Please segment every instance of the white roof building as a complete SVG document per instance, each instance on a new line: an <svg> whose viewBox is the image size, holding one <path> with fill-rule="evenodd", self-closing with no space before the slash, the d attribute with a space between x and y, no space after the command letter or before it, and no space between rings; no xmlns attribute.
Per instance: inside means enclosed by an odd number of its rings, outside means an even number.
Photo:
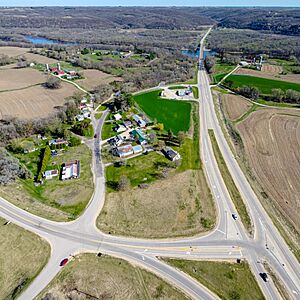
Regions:
<svg viewBox="0 0 300 300"><path fill-rule="evenodd" d="M122 116L118 113L113 116L116 121L118 121L122 119Z"/></svg>

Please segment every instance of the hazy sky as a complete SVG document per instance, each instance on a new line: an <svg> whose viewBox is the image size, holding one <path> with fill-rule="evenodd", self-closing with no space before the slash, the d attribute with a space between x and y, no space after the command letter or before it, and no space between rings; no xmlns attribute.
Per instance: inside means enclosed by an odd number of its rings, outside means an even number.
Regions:
<svg viewBox="0 0 300 300"><path fill-rule="evenodd" d="M300 0L108 0L63 0L0 0L0 6L293 6L300 7Z"/></svg>

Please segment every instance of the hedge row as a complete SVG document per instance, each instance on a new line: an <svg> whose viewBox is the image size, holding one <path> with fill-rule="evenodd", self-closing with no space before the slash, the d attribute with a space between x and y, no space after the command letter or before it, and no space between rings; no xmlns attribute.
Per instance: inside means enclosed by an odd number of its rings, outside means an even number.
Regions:
<svg viewBox="0 0 300 300"><path fill-rule="evenodd" d="M39 171L37 175L37 182L38 182L42 181L43 175L43 174L46 170L51 156L51 150L49 146L50 145L47 145L44 150L43 156L42 159L40 163Z"/></svg>

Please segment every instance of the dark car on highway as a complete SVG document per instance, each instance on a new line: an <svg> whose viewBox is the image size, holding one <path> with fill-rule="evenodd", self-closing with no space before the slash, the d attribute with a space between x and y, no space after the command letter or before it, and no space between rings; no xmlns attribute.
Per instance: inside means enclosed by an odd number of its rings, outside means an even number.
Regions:
<svg viewBox="0 0 300 300"><path fill-rule="evenodd" d="M260 275L262 279L266 282L270 281L269 280L267 273L261 273L258 275Z"/></svg>
<svg viewBox="0 0 300 300"><path fill-rule="evenodd" d="M63 259L60 263L61 268L62 267L66 265L68 261L68 258Z"/></svg>

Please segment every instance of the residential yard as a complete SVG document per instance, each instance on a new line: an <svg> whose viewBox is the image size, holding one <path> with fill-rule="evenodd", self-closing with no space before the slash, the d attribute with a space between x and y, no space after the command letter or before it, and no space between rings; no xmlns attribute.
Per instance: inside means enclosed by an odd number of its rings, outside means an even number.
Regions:
<svg viewBox="0 0 300 300"><path fill-rule="evenodd" d="M152 120L156 119L158 123L164 123L164 129L167 130L171 129L174 134L176 134L180 131L187 132L190 127L190 123L191 103L187 102L163 99L159 97L160 91L152 91L154 92L145 93L134 96L134 99L139 106Z"/></svg>
<svg viewBox="0 0 300 300"><path fill-rule="evenodd" d="M244 75L231 75L225 80L224 84L228 86L228 82L232 82L232 87L235 88L241 87L244 85L254 86L258 88L261 94L266 95L270 95L273 88L274 89L281 89L284 91L291 89L300 92L300 84L278 80L269 79L252 76Z"/></svg>
<svg viewBox="0 0 300 300"><path fill-rule="evenodd" d="M243 224L249 233L252 234L252 225L251 220L246 207L245 203L244 203L239 191L236 186L234 181L229 171L225 161L220 150L213 130L209 128L209 134L212 146L221 174L226 185L229 193L241 220Z"/></svg>
<svg viewBox="0 0 300 300"><path fill-rule="evenodd" d="M171 259L163 259L171 265L184 272L190 275L209 289L218 295L221 299L232 300L238 299L243 300L253 300L265 299L253 275L247 262L243 261L239 264L234 262L198 261Z"/></svg>
<svg viewBox="0 0 300 300"><path fill-rule="evenodd" d="M209 231L214 227L216 216L214 204L204 174L198 170L188 170L188 171L177 173L170 173L168 178L157 181L149 185L147 189L142 189L137 187L124 191L107 193L105 203L102 211L97 220L97 227L105 232L114 234L144 238L167 238L183 236L190 236ZM154 176L146 170L145 176L142 169L140 171L140 179Z"/></svg>
<svg viewBox="0 0 300 300"><path fill-rule="evenodd" d="M104 123L103 124L102 130L101 133L101 139L104 140L108 139L109 138L119 134L115 131L113 129L115 126L114 122L106 122ZM105 119L108 120L108 119L109 118Z"/></svg>
<svg viewBox="0 0 300 300"><path fill-rule="evenodd" d="M47 262L50 255L50 247L47 242L36 235L22 228L17 226L12 223L5 225L6 220L0 218L0 267L0 291L1 299L16 299L20 293L24 290L39 273Z"/></svg>
<svg viewBox="0 0 300 300"><path fill-rule="evenodd" d="M81 165L80 178L71 180L63 181L59 180L58 176L50 180L45 180L43 185L35 186L33 180L34 179L19 180L7 186L0 186L0 194L11 202L20 207L40 216L59 221L73 219L79 216L92 196L93 190L93 179L91 169L92 152L83 144L76 147L70 147L66 150L59 151L59 155L51 158L48 169L56 169L60 170L62 163L75 160L76 159L80 160ZM39 151L26 154L19 154L15 155L34 175L36 174Z"/></svg>
<svg viewBox="0 0 300 300"><path fill-rule="evenodd" d="M189 298L169 284L150 272L133 265L121 259L103 255L99 258L94 254L83 254L77 256L63 268L60 272L52 281L49 285L36 299L43 299L48 293L48 296L52 295L55 299L65 300L72 299L142 299L181 300Z"/></svg>

